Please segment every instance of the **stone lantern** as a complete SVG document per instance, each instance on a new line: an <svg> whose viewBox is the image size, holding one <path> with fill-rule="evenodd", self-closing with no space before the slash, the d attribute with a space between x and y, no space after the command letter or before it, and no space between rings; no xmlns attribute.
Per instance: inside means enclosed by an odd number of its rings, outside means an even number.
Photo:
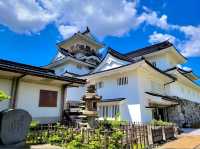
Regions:
<svg viewBox="0 0 200 149"><path fill-rule="evenodd" d="M82 98L81 101L82 99L83 103L84 107L83 105L82 115L87 119L87 123L88 127L94 127L96 126L95 122L95 118L99 117L98 116L97 109L97 103L100 102L101 98L101 97L96 94L96 90L95 85L88 85L87 90L85 94Z"/></svg>

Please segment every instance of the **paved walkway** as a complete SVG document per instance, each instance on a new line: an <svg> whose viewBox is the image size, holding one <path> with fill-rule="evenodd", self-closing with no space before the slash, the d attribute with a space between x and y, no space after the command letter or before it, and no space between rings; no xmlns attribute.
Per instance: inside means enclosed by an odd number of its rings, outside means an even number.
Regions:
<svg viewBox="0 0 200 149"><path fill-rule="evenodd" d="M46 144L42 145L33 145L28 148L30 149L64 149L62 147L54 146L49 144Z"/></svg>
<svg viewBox="0 0 200 149"><path fill-rule="evenodd" d="M200 149L200 129L184 129L184 133L179 136L178 139L171 142L167 143L160 147L160 149Z"/></svg>

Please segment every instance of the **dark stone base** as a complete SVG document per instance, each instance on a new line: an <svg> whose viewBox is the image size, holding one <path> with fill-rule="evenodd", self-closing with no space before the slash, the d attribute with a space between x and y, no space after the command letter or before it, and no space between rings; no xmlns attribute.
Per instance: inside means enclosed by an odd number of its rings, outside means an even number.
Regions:
<svg viewBox="0 0 200 149"><path fill-rule="evenodd" d="M29 149L29 145L28 147L25 143L25 141L15 144L11 145L0 145L0 149Z"/></svg>

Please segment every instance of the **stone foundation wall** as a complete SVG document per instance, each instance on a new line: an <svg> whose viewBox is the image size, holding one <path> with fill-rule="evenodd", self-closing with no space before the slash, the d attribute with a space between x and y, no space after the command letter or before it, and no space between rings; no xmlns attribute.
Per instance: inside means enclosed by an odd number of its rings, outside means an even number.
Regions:
<svg viewBox="0 0 200 149"><path fill-rule="evenodd" d="M169 121L174 122L179 126L182 127L191 127L197 124L200 124L200 103L196 103L188 100L182 99L178 99L179 105L175 105L177 106L167 108L168 115Z"/></svg>

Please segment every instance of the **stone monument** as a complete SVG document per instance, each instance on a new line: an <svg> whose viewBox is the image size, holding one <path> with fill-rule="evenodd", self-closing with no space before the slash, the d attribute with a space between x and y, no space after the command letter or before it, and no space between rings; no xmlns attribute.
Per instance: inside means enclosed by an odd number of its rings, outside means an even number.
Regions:
<svg viewBox="0 0 200 149"><path fill-rule="evenodd" d="M16 148L20 146L24 146L25 144L26 137L29 129L29 125L30 125L32 119L30 114L26 111L21 109L9 109L11 110L7 110L0 113L0 149L3 148Z"/></svg>

